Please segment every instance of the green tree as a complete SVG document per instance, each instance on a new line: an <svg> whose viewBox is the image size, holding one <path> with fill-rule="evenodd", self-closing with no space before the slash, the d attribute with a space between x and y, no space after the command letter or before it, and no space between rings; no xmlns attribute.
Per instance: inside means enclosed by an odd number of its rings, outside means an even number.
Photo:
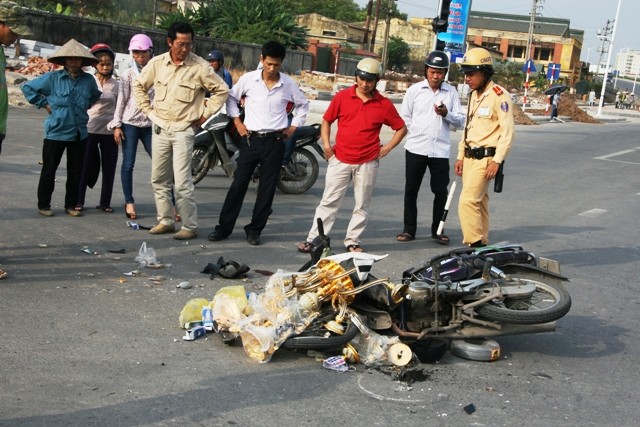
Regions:
<svg viewBox="0 0 640 427"><path fill-rule="evenodd" d="M178 20L185 20L191 23L196 34L228 40L233 40L261 44L269 40L279 41L289 48L307 48L306 29L296 25L294 17L285 3L280 0L201 0L198 9L193 11L185 11L181 10L176 13L166 14L160 18L158 27L166 29L174 22Z"/></svg>
<svg viewBox="0 0 640 427"><path fill-rule="evenodd" d="M516 88L518 89L523 86L525 76L521 69L522 69L523 63L518 63L505 61L503 62L498 62L495 66L495 73L493 80L498 84L509 90Z"/></svg>
<svg viewBox="0 0 640 427"><path fill-rule="evenodd" d="M302 14L317 13L329 18L347 22L354 22L362 19L362 9L352 0L283 0L282 3L286 4L288 8L294 16Z"/></svg>
<svg viewBox="0 0 640 427"><path fill-rule="evenodd" d="M388 59L386 68L398 72L405 72L410 61L410 57L409 54L410 50L409 46L402 38L394 36L390 36L387 48L388 55Z"/></svg>

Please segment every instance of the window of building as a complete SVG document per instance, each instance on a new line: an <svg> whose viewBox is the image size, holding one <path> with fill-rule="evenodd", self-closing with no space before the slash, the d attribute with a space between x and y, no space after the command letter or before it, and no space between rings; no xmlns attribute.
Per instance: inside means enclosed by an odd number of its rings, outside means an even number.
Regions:
<svg viewBox="0 0 640 427"><path fill-rule="evenodd" d="M552 48L540 47L536 52L536 59L539 61L552 61L553 59L553 50Z"/></svg>
<svg viewBox="0 0 640 427"><path fill-rule="evenodd" d="M526 54L526 47L524 46L509 46L508 55L506 56L516 59L524 59L524 58Z"/></svg>
<svg viewBox="0 0 640 427"><path fill-rule="evenodd" d="M323 36L334 37L337 35L336 31L323 30L322 33Z"/></svg>

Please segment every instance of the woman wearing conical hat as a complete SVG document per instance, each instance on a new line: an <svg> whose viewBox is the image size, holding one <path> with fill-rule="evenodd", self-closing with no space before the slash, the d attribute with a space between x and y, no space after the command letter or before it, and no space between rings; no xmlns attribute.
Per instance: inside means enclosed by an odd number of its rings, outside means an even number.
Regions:
<svg viewBox="0 0 640 427"><path fill-rule="evenodd" d="M100 99L101 93L93 77L81 69L85 66L95 66L99 61L88 49L72 38L48 58L49 62L63 66L63 69L50 72L26 83L22 87L23 93L28 102L40 109L46 109L48 115L44 122L43 165L38 186L38 210L41 215L49 217L54 215L51 204L55 183L55 173L65 151L67 155L67 177L64 204L65 212L71 216L80 216L81 212L74 210L78 197L79 182L84 152L88 133L87 124L89 119L87 110Z"/></svg>

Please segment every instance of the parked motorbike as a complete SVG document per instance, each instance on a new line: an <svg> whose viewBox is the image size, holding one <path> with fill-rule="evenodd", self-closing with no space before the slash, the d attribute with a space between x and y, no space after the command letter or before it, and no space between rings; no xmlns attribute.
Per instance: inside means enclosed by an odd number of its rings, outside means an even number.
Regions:
<svg viewBox="0 0 640 427"><path fill-rule="evenodd" d="M195 137L192 159L192 174L194 184L198 184L211 170L220 165L226 175L230 177L234 175L239 154L238 142L240 138L230 117L222 111L208 119L203 125L201 130ZM313 147L319 155L323 157L323 150L319 143L320 135L320 124L299 127L294 135L295 139L295 145L288 164L281 169L277 183L277 187L286 194L302 194L311 188L315 183L319 174L319 166L318 161L314 154L305 147ZM254 175L254 179L259 179L259 170Z"/></svg>
<svg viewBox="0 0 640 427"><path fill-rule="evenodd" d="M560 282L569 280L560 274L559 262L537 256L517 245L500 244L484 248L462 248L453 250L406 270L400 282L396 284L388 278L377 278L370 273L374 263L385 257L364 253L349 253L326 256L329 239L321 234L311 252L312 257L320 257L310 268L298 273L284 273L269 282L265 289L265 299L255 298L254 314L240 319L229 328L222 323L218 328L224 341L231 341L241 335L245 351L252 357L261 361L267 360L276 348L325 350L345 347L358 336L372 331L385 336L398 337L401 342L411 345L435 338L446 341L554 331L556 321L568 313L571 306L571 298ZM276 306L277 317L264 314Z"/></svg>

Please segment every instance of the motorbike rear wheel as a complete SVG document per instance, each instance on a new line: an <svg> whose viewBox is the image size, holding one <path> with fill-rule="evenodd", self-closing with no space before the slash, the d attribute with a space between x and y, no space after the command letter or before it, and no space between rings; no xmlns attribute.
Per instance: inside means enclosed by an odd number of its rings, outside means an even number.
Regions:
<svg viewBox="0 0 640 427"><path fill-rule="evenodd" d="M208 156L208 150L206 146L195 146L193 150L191 166L192 178L194 184L198 184L207 174L209 170L212 166L212 156ZM213 159L214 165L215 163L215 159Z"/></svg>
<svg viewBox="0 0 640 427"><path fill-rule="evenodd" d="M293 151L289 165L289 169L295 171L295 175L291 175L283 168L280 172L277 183L277 187L284 193L289 194L301 194L309 190L315 183L319 174L319 165L317 160L313 153L304 148L300 147Z"/></svg>
<svg viewBox="0 0 640 427"><path fill-rule="evenodd" d="M492 301L478 308L478 313L484 318L498 322L516 324L539 324L554 321L561 318L569 312L571 305L571 300L570 296L557 279L533 272L520 272L513 277L537 287L531 297L525 299L519 298L508 298L498 301Z"/></svg>

